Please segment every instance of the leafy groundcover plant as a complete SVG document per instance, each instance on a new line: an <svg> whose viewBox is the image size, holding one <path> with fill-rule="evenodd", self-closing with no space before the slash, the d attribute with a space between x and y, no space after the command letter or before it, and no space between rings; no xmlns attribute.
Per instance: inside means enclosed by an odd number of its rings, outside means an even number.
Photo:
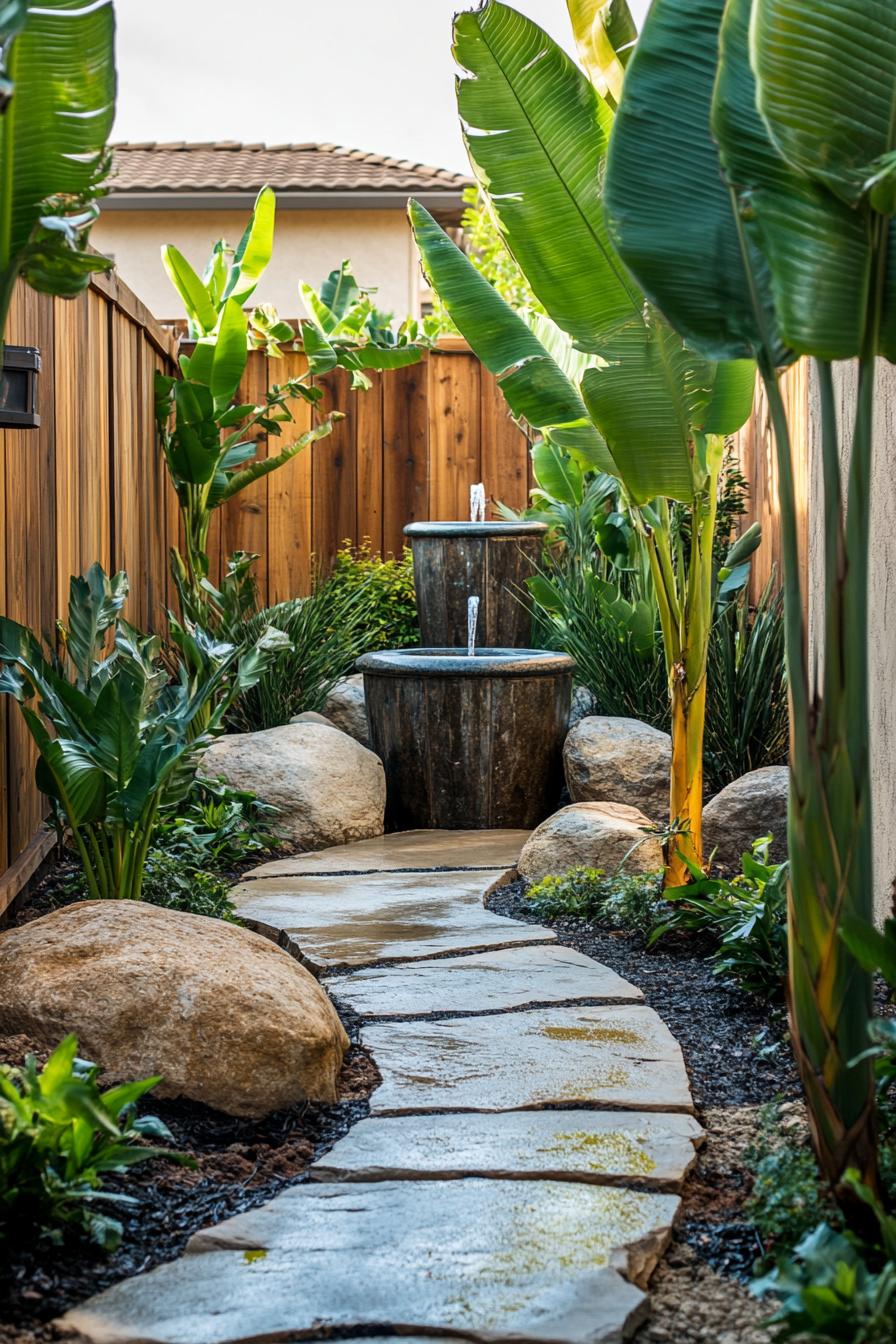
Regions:
<svg viewBox="0 0 896 1344"><path fill-rule="evenodd" d="M549 875L528 889L527 898L541 917L552 918L569 916L603 923L613 927L629 928L647 934L653 928L663 912L662 873L626 875L578 865L561 875Z"/></svg>
<svg viewBox="0 0 896 1344"><path fill-rule="evenodd" d="M193 1159L164 1147L151 1146L146 1140L174 1141L166 1126L154 1116L136 1116L136 1103L161 1080L155 1077L100 1090L97 1067L77 1058L77 1038L70 1034L59 1044L41 1070L30 1053L21 1068L0 1065L0 1242L33 1229L59 1245L68 1230L85 1234L105 1250L113 1250L121 1243L121 1222L96 1208L98 1204L132 1204L137 1201L123 1192L103 1190L103 1178L157 1157L192 1167Z"/></svg>
<svg viewBox="0 0 896 1344"><path fill-rule="evenodd" d="M360 588L365 591L365 613L359 637L363 653L392 648L412 647L419 644L420 637L414 585L412 554L407 546L398 557L391 554L384 556L374 551L367 537L358 547L346 540L338 551L329 575L321 584L333 601Z"/></svg>

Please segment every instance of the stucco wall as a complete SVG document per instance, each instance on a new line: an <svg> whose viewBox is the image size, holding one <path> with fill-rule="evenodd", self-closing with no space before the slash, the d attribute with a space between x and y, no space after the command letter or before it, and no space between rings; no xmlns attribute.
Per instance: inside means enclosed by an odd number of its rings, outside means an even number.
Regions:
<svg viewBox="0 0 896 1344"><path fill-rule="evenodd" d="M893 884L896 873L896 460L892 451L896 438L896 368L879 362L872 490L869 658L871 681L871 754L872 760L875 857L875 901L880 918L892 914ZM821 422L817 379L813 371L810 386L810 476L812 488L809 535L810 593L810 623L815 649L824 600L821 468L819 442ZM856 367L842 364L835 373L842 444L849 444L856 401Z"/></svg>
<svg viewBox="0 0 896 1344"><path fill-rule="evenodd" d="M297 286L301 278L317 288L328 273L346 257L351 257L359 283L378 288L377 303L400 318L419 312L419 267L406 216L402 210L279 210L273 259L254 297L260 303L273 303L285 318L302 315ZM235 211L128 211L106 210L92 232L92 243L101 251L114 255L120 276L159 320L182 317L178 300L160 263L160 246L173 242L200 272L214 241L221 236L236 246L246 224L246 213Z"/></svg>

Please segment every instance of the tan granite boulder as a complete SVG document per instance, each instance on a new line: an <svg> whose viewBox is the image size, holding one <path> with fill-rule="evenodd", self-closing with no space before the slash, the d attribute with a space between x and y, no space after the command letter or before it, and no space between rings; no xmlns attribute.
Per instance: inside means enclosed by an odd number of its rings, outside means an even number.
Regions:
<svg viewBox="0 0 896 1344"><path fill-rule="evenodd" d="M638 720L623 717L585 716L570 730L564 745L564 767L568 789L573 802L612 800L638 809L657 821L665 822L668 817L672 746L670 735Z"/></svg>
<svg viewBox="0 0 896 1344"><path fill-rule="evenodd" d="M258 1117L305 1100L335 1102L337 1078L348 1039L332 1003L313 975L273 942L237 925L134 901L81 901L0 936L0 1032L24 1034L49 1049L70 1031L78 1036L80 1054L100 1064L109 1083L162 1074L157 1095L188 1098L236 1116Z"/></svg>
<svg viewBox="0 0 896 1344"><path fill-rule="evenodd" d="M707 857L715 849L717 863L729 869L739 868L742 854L750 852L753 841L768 834L774 836L769 856L777 863L787 858L787 815L789 772L787 766L769 766L752 771L734 781L715 795L705 807L703 815L703 847Z"/></svg>
<svg viewBox="0 0 896 1344"><path fill-rule="evenodd" d="M365 746L369 746L369 732L363 674L358 673L347 677L335 685L328 695L322 713L338 728Z"/></svg>
<svg viewBox="0 0 896 1344"><path fill-rule="evenodd" d="M624 872L633 873L658 871L664 867L662 847L658 837L645 835L643 828L652 826L650 820L635 808L612 802L587 802L567 806L551 816L535 830L523 848L518 865L519 873L533 883L549 875L559 875L574 867L585 866L612 872L624 864Z"/></svg>
<svg viewBox="0 0 896 1344"><path fill-rule="evenodd" d="M383 764L377 756L334 726L305 722L250 733L225 735L213 742L202 759L201 773L212 778L223 777L231 787L249 790L280 811L269 827L295 850L317 850L383 834L386 788Z"/></svg>

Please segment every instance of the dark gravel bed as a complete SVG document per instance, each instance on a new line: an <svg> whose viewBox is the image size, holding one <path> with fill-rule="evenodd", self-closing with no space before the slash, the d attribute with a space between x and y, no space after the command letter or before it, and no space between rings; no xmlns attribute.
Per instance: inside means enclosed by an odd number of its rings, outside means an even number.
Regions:
<svg viewBox="0 0 896 1344"><path fill-rule="evenodd" d="M307 1167L347 1132L351 1125L369 1113L369 1095L379 1081L377 1069L367 1054L354 1043L346 1056L339 1082L339 1101L333 1105L307 1103L257 1121L232 1118L197 1103L147 1099L143 1109L160 1117L172 1131L177 1149L190 1153L198 1163L195 1171L157 1160L131 1169L125 1178L108 1177L106 1187L136 1196L137 1206L108 1206L124 1225L122 1245L112 1255L78 1242L58 1248L44 1243L8 1247L9 1258L0 1268L0 1341L43 1339L43 1325L74 1304L127 1277L179 1256L193 1232L266 1202L288 1186L307 1179ZM0 1042L0 1057L8 1061L18 1054L22 1037Z"/></svg>

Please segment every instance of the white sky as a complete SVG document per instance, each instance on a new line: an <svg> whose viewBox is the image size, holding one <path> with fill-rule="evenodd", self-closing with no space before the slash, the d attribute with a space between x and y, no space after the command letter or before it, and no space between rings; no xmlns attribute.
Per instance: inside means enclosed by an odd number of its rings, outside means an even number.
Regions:
<svg viewBox="0 0 896 1344"><path fill-rule="evenodd" d="M117 0L119 97L114 137L119 140L232 140L276 142L332 142L458 170L468 167L457 124L450 42L452 13L466 7L462 0L248 0ZM515 5L570 49L571 39L565 0L514 0ZM630 0L632 10L639 23L650 0Z"/></svg>

